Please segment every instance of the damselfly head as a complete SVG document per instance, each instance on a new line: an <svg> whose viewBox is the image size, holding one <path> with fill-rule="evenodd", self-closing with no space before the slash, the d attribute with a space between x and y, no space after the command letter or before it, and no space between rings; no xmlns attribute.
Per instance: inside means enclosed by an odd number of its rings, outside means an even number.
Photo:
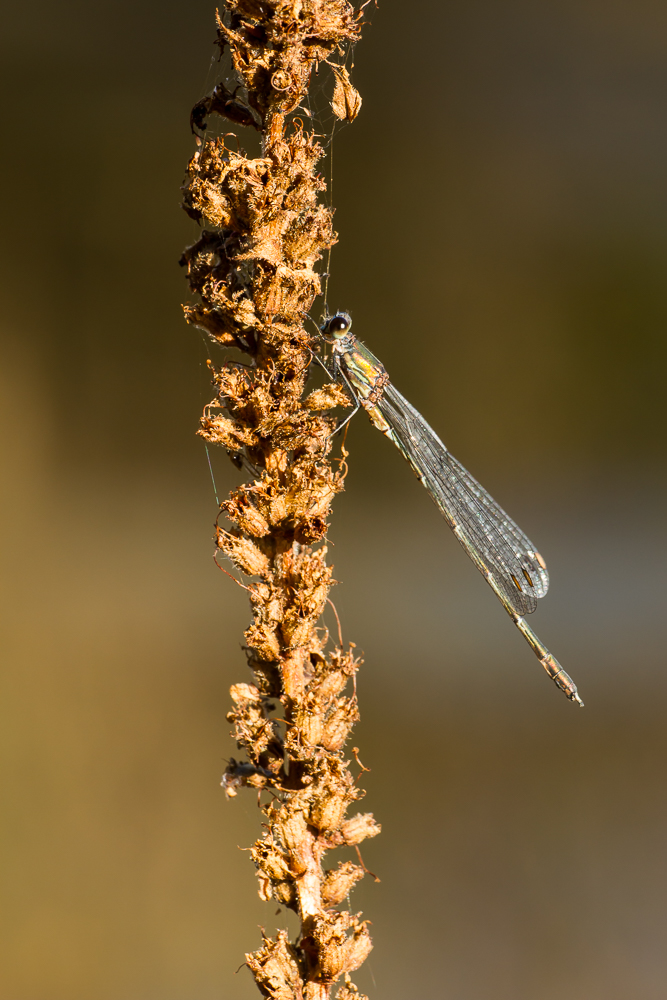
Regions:
<svg viewBox="0 0 667 1000"><path fill-rule="evenodd" d="M325 321L321 329L322 336L331 343L333 343L345 337L349 333L352 322L351 318L348 313L339 312Z"/></svg>

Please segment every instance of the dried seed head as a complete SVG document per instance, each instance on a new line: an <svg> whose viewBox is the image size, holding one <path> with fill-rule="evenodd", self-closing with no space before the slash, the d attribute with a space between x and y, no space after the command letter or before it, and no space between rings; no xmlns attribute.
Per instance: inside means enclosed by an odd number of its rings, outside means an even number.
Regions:
<svg viewBox="0 0 667 1000"><path fill-rule="evenodd" d="M304 401L304 406L310 410L315 411L319 411L331 409L338 406L347 407L352 405L349 395L345 392L343 388L336 383L332 383L310 393Z"/></svg>
<svg viewBox="0 0 667 1000"><path fill-rule="evenodd" d="M267 520L258 509L249 503L245 498L231 496L222 506L228 517L238 525L241 531L254 537L265 537L269 532L270 526Z"/></svg>
<svg viewBox="0 0 667 1000"><path fill-rule="evenodd" d="M240 704L246 702L256 704L260 704L261 700L259 692L255 685L243 683L239 683L230 686L230 696L235 703Z"/></svg>
<svg viewBox="0 0 667 1000"><path fill-rule="evenodd" d="M228 328L221 316L201 304L192 305L187 304L182 307L186 320L189 324L205 332L221 345L230 345L236 342L234 331Z"/></svg>
<svg viewBox="0 0 667 1000"><path fill-rule="evenodd" d="M291 876L290 861L289 855L277 847L270 834L263 839L256 842L251 849L251 857L262 877L271 881L282 881Z"/></svg>
<svg viewBox="0 0 667 1000"><path fill-rule="evenodd" d="M308 824L302 811L285 806L280 810L275 827L277 835L290 856L291 874L296 877L301 876L309 867L311 859L314 836L308 829Z"/></svg>
<svg viewBox="0 0 667 1000"><path fill-rule="evenodd" d="M352 727L359 720L359 715L356 697L339 699L338 703L327 719L322 731L321 740L322 744L327 750L334 751L340 750L345 743Z"/></svg>
<svg viewBox="0 0 667 1000"><path fill-rule="evenodd" d="M309 817L311 824L317 829L323 832L336 832L341 825L345 812L352 798L346 790L340 788L339 784L331 782L319 787L311 805Z"/></svg>
<svg viewBox="0 0 667 1000"><path fill-rule="evenodd" d="M300 701L293 716L295 727L300 731L302 743L309 747L314 747L321 741L324 721L322 714L318 709L315 697L311 694Z"/></svg>
<svg viewBox="0 0 667 1000"><path fill-rule="evenodd" d="M216 533L216 540L218 548L240 569L247 575L265 577L269 575L270 569L270 563L268 558L254 542L247 538L236 534L227 532L218 526Z"/></svg>
<svg viewBox="0 0 667 1000"><path fill-rule="evenodd" d="M260 698L256 688L251 685L234 685L231 690L232 697L236 704L234 710L227 714L227 720L235 725L234 734L239 744L251 748L253 756L257 759L276 745L278 741L275 723L267 716L264 704ZM255 787L264 787L267 781L245 774L243 783ZM261 766L258 773L264 779L272 776L272 772ZM270 760L266 759L263 763L270 764Z"/></svg>
<svg viewBox="0 0 667 1000"><path fill-rule="evenodd" d="M325 983L334 983L343 973L353 971L361 965L372 949L372 943L365 923L347 913L337 913L333 912L315 918L311 936L318 961L313 976Z"/></svg>
<svg viewBox="0 0 667 1000"><path fill-rule="evenodd" d="M350 862L345 862L340 864L337 869L326 872L322 887L322 899L328 906L334 906L341 902L349 893L355 884L364 877L364 871L361 867Z"/></svg>
<svg viewBox="0 0 667 1000"><path fill-rule="evenodd" d="M291 909L297 909L297 893L294 881L282 881L274 884L272 888L273 897L279 902Z"/></svg>
<svg viewBox="0 0 667 1000"><path fill-rule="evenodd" d="M303 1000L302 982L296 950L289 942L287 932L281 929L274 940L263 934L263 947L253 954L245 954L246 962L253 974L260 989L265 996L278 1000Z"/></svg>
<svg viewBox="0 0 667 1000"><path fill-rule="evenodd" d="M357 814L342 824L340 831L345 843L350 846L357 845L367 838L371 838L377 836L381 831L381 826L374 819L371 813Z"/></svg>
<svg viewBox="0 0 667 1000"><path fill-rule="evenodd" d="M361 109L362 100L358 91L352 86L347 69L341 66L330 64L335 76L335 87L331 105L335 115L340 119L354 120Z"/></svg>
<svg viewBox="0 0 667 1000"><path fill-rule="evenodd" d="M281 646L276 629L265 623L259 622L248 627L244 635L249 646L256 652L260 659L271 662L279 660L281 652Z"/></svg>
<svg viewBox="0 0 667 1000"><path fill-rule="evenodd" d="M213 418L205 416L201 421L201 429L196 433L211 444L218 444L232 452L241 450L246 447L255 447L258 443L258 437L245 423L223 416L219 415Z"/></svg>

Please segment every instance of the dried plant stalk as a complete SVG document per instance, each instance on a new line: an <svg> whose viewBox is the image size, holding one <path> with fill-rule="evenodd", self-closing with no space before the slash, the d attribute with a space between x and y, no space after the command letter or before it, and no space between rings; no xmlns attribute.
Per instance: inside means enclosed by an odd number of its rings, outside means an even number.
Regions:
<svg viewBox="0 0 667 1000"><path fill-rule="evenodd" d="M381 829L369 813L347 816L348 808L362 796L342 749L358 715L356 689L346 694L360 664L351 647L328 650L329 636L318 624L333 581L325 540L331 500L343 487L344 473L328 459L335 420L325 411L350 402L337 386L327 386L303 398L313 339L303 320L321 290L315 264L335 241L331 210L318 201L325 184L316 171L323 149L295 114L305 97L313 68L324 62L331 67L332 107L337 117L355 118L361 102L342 63L344 48L358 39L360 14L345 0L229 0L217 18L219 48L228 49L240 84L233 92L221 84L193 109L193 127L203 127L211 113L260 131L263 155L252 160L224 138L197 140L198 148L189 165L184 208L202 225L201 238L183 254L191 287L201 301L185 306L186 318L219 344L233 346L252 356L249 368L228 363L212 370L217 394L206 408L199 433L207 442L222 446L238 466L247 468L253 476L220 505L230 527L217 526L217 550L248 577L253 620L246 632L247 656L256 683L232 686L234 735L248 760L231 761L222 782L229 797L243 785L273 793L264 807L266 832L251 848L263 900L273 899L300 914L300 933L293 944L282 931L245 958L263 995L278 1000L325 1000L343 976L337 1000L364 1000L349 977L372 949L367 925L358 915L338 908L365 870L347 860L325 871L324 856L333 848L358 845Z"/></svg>

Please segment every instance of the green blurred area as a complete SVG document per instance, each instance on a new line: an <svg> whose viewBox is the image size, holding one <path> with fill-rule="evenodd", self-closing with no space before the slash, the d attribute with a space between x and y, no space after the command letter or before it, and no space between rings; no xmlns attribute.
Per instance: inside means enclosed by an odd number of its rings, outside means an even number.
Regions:
<svg viewBox="0 0 667 1000"><path fill-rule="evenodd" d="M367 657L359 685L362 719L352 741L368 767L366 803L385 827L363 856L382 882L364 881L351 900L372 921L376 948L356 981L371 997L458 1000L663 1000L667 980L664 620L667 193L667 9L653 3L546 2L384 3L370 7L353 74L365 102L358 121L334 139L334 200L340 242L332 256L329 305L352 311L355 332L381 357L398 386L537 543L549 563L553 588L532 623L580 686L587 708L579 713L548 681L394 449L359 415L350 430L348 492L336 499L330 536L343 632ZM247 848L260 831L261 816L250 792L227 804L217 782L234 749L225 719L229 684L249 678L240 644L249 615L244 593L213 568L211 534L216 505L196 424L210 391L205 363L212 350L180 317L187 291L177 257L198 231L179 209L179 188L192 148L188 110L216 81L213 6L208 3L41 2L9 11L2 44L3 178L1 403L3 564L2 869L2 1000L245 1000L257 995L242 958L260 942L257 927L296 926L294 918L259 900ZM239 480L223 455L212 455L219 493Z"/></svg>

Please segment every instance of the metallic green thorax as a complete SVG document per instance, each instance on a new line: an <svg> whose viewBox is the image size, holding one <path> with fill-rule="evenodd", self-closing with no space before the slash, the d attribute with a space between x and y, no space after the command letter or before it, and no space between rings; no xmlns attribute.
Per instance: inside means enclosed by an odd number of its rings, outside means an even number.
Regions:
<svg viewBox="0 0 667 1000"><path fill-rule="evenodd" d="M333 347L342 371L350 383L359 402L367 412L373 425L393 440L391 428L377 407L377 403L381 397L384 388L389 382L389 376L380 361L360 342L352 334L348 335L334 341Z"/></svg>

